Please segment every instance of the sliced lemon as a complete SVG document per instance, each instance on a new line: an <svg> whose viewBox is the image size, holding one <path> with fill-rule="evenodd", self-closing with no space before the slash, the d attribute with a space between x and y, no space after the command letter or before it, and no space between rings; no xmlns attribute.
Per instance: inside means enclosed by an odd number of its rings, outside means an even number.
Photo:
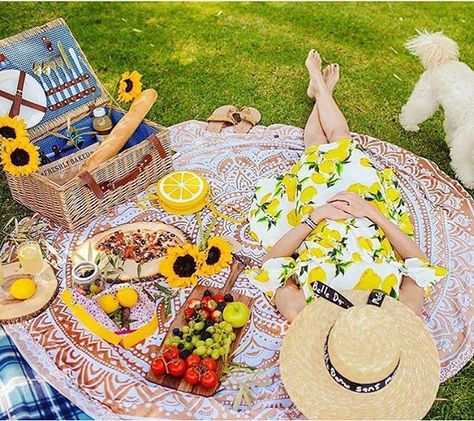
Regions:
<svg viewBox="0 0 474 421"><path fill-rule="evenodd" d="M206 180L200 175L192 171L185 171L176 171L169 174L162 178L158 184L157 192L160 202L164 209L173 214L188 214L197 212L205 206L207 197L209 190L209 186Z"/></svg>

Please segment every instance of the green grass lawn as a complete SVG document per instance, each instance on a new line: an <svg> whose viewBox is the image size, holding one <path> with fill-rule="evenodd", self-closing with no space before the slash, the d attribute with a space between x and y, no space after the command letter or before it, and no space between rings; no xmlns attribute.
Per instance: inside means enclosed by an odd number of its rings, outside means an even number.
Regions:
<svg viewBox="0 0 474 421"><path fill-rule="evenodd" d="M441 112L423 125L420 132L414 134L403 131L398 122L398 115L422 70L420 63L406 52L402 43L418 29L443 30L460 44L462 61L474 64L474 34L472 27L474 4L463 3L190 3L2 3L0 10L0 39L59 17L64 17L102 81L111 91L121 72L135 69L143 73L144 85L157 88L159 99L150 117L166 126L190 119L205 119L216 106L227 104L255 106L262 112L262 124L282 123L303 126L312 105L306 96L307 76L303 63L309 48L318 48L326 62L339 62L342 69L342 78L336 91L336 96L349 121L352 130L392 142L436 162L444 171L453 176L449 163L449 151L444 139ZM474 419L474 366L472 362L455 377L441 386L439 396L427 418L437 419ZM0 182L1 222L13 215L26 215L27 211L12 201L3 176Z"/></svg>

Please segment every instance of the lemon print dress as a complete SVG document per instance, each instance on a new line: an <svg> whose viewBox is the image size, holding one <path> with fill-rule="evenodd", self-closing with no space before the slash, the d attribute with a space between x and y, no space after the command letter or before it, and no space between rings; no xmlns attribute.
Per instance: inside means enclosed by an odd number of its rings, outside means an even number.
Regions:
<svg viewBox="0 0 474 421"><path fill-rule="evenodd" d="M385 216L413 238L413 231L408 212L400 193L398 182L390 168L378 172L356 140L343 139L337 142L310 147L288 173L273 179L261 179L257 186L249 217L250 234L268 250L317 206L323 205L334 195L343 191L354 192L378 207ZM403 274L411 277L418 285L426 290L448 272L443 268L431 265L426 261L416 258L400 261L383 231L367 218L354 218L337 221L322 220L300 246L292 257L273 258L264 263L262 267L247 271L248 278L271 299L279 287L283 286L291 275L303 289L307 303L314 300L312 285L315 281L321 281L338 290L349 289L360 289L365 290L380 289L397 299L399 294L399 287Z"/></svg>

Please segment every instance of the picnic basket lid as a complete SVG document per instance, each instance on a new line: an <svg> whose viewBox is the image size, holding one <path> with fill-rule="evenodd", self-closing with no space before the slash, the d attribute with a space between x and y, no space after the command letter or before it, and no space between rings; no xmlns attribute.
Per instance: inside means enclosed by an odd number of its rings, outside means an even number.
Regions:
<svg viewBox="0 0 474 421"><path fill-rule="evenodd" d="M40 26L25 31L16 35L0 40L0 77L4 71L10 71L9 82L0 87L0 114L5 114L5 110L13 106L18 90L11 92L12 79L17 74L19 79L21 74L25 79L25 92L20 92L21 98L15 102L21 113L25 109L37 106L39 112L44 111L43 115L39 122L28 129L30 138L34 140L48 132L66 124L68 117L72 120L88 112L93 108L109 101L109 95L94 72L80 46L72 34L64 19L60 18ZM55 92L50 78L40 72L40 76L33 70L33 66L44 63L55 63L55 58L62 66L51 71L51 78L56 85L60 86L60 79L64 82L63 86L68 85L63 92L72 97L76 92L79 96L76 100L57 108L53 102L60 102L61 97ZM37 91L39 86L43 92L48 92L46 107L42 108L41 98L36 102L28 96L32 90ZM75 77L83 79L71 85L69 81ZM70 68L65 64L64 53L69 60ZM89 92L81 97L81 92ZM58 44L62 46L63 54Z"/></svg>

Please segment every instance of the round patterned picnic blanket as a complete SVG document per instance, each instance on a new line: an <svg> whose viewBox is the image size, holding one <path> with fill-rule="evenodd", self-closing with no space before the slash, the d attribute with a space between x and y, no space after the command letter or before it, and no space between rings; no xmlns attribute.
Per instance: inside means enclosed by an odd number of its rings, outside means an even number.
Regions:
<svg viewBox="0 0 474 421"><path fill-rule="evenodd" d="M153 417L158 418L270 418L285 419L302 417L300 413L288 398L279 376L278 353L287 325L266 299L242 275L234 286L238 292L256 297L251 323L234 360L260 369L259 379L251 389L253 403L250 408L243 400L238 413L231 407L239 390L232 378L223 383L214 398L204 398L175 391L147 382L144 378L156 350L174 316L184 302L190 290L183 290L174 299L171 318L165 318L163 308L159 315L159 328L153 336L129 350L113 346L95 336L80 324L58 297L48 310L30 321L5 327L24 357L42 377L93 418ZM473 200L458 183L448 177L433 163L396 146L367 136L353 134L379 168L392 167L400 180L406 201L410 208L417 239L433 263L449 268L449 275L436 285L431 296L425 303L424 319L436 342L441 362L441 381L450 378L472 358L474 343L473 335L474 297L472 265L474 236L473 219ZM248 210L256 183L261 177L272 177L287 171L303 152L302 129L277 124L269 127L257 126L247 135L236 135L231 128L217 135L206 132L206 122L190 121L171 127L173 147L177 152L174 163L175 169L193 169L203 174L210 182L214 200L222 208ZM158 207L144 210L128 202L99 217L78 233L67 233L52 226L50 234L65 259L79 243L115 225L137 221L161 221L176 225L191 238L196 239L198 227L194 216L171 216ZM263 256L263 250L247 235L247 224L233 224L219 219L217 230L222 235L234 237L243 247L242 253L257 261ZM57 273L62 286L71 286L71 262L68 258ZM228 275L225 271L211 279L202 279L204 284L221 287ZM206 209L203 213L204 222L212 217Z"/></svg>

